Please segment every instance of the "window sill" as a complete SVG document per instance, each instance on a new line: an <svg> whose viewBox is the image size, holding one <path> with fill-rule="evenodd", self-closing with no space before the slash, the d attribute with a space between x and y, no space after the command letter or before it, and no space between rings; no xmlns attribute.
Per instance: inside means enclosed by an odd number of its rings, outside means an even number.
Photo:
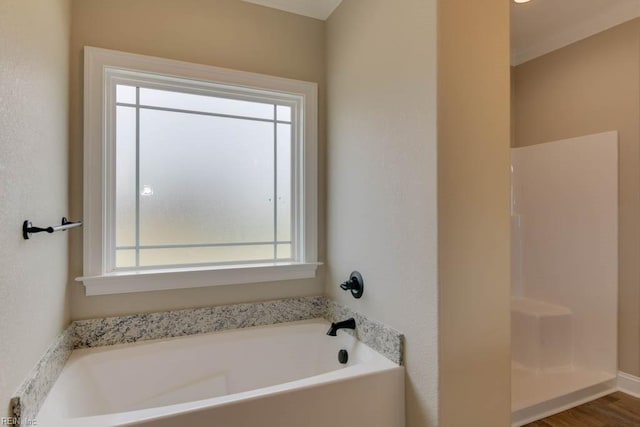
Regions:
<svg viewBox="0 0 640 427"><path fill-rule="evenodd" d="M204 287L237 284L243 284L313 278L320 263L268 263L270 264L240 265L217 267L213 267L169 269L117 272L99 276L78 277L74 280L83 282L87 296L115 294Z"/></svg>

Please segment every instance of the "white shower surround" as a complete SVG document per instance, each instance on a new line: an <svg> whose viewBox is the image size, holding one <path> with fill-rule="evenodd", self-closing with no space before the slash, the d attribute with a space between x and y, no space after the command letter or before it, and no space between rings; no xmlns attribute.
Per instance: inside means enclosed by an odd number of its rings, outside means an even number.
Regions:
<svg viewBox="0 0 640 427"><path fill-rule="evenodd" d="M361 425L404 427L404 368L392 362L343 331L339 331L337 337L327 337L328 322L317 319L283 324L138 343L75 350L38 415L39 426L134 426L156 427L180 425L254 425L286 427L304 425L310 427ZM340 349L348 349L349 359L346 365L339 364L337 356Z"/></svg>
<svg viewBox="0 0 640 427"><path fill-rule="evenodd" d="M538 346L526 352L539 354L539 360L521 358L514 360L512 384L512 407L515 426L554 413L613 390L617 371L618 224L618 134L613 131L525 147L512 149L513 184L512 193L512 294L515 298L512 310L513 355L524 354L522 346ZM571 342L563 351L558 347L550 349L549 342Z"/></svg>

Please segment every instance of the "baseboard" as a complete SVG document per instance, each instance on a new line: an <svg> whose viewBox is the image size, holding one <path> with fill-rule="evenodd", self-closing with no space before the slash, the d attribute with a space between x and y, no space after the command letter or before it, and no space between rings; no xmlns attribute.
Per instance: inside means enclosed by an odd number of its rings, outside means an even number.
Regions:
<svg viewBox="0 0 640 427"><path fill-rule="evenodd" d="M621 371L619 371L617 377L617 386L618 390L625 393L635 397L640 398L640 377L635 376Z"/></svg>
<svg viewBox="0 0 640 427"><path fill-rule="evenodd" d="M618 390L615 377L614 379L597 384L539 404L512 413L512 427L518 427L529 423L558 413L610 394ZM640 378L638 378L639 383L640 385Z"/></svg>

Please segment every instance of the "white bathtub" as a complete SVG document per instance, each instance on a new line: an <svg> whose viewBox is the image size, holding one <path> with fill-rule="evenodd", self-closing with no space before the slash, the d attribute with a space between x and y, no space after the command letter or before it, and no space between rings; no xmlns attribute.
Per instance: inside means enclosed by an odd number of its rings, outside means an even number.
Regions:
<svg viewBox="0 0 640 427"><path fill-rule="evenodd" d="M329 325L325 320L312 320L265 327L257 327L209 334L104 347L74 350L36 418L40 426L204 426L245 427L253 426L294 427L359 426L404 427L404 369L342 331L335 338L325 335ZM338 351L345 348L349 354L348 364L338 363Z"/></svg>

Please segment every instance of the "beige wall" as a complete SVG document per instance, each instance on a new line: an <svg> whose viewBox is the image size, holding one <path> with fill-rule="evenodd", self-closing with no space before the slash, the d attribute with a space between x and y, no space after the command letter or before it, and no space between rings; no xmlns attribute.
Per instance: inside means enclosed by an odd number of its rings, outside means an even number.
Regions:
<svg viewBox="0 0 640 427"><path fill-rule="evenodd" d="M403 332L406 338L406 395L407 425L411 427L437 426L438 392L436 239L436 1L412 0L393 2L386 0L344 0L327 22L328 131L327 168L327 224L328 268L326 290L329 296L354 309ZM365 282L365 295L358 301L338 288L338 284L347 279L352 270L361 271Z"/></svg>
<svg viewBox="0 0 640 427"><path fill-rule="evenodd" d="M515 146L524 146L611 130L619 130L619 334L619 370L635 375L640 375L640 200L640 84L640 19L636 19L571 45L515 67L515 119L516 123Z"/></svg>
<svg viewBox="0 0 640 427"><path fill-rule="evenodd" d="M72 0L71 67L71 113L70 204L73 217L82 217L82 48L86 45L156 56L315 82L319 83L319 166L320 174L319 258L324 260L324 176L324 115L325 107L324 22L235 0L202 1L198 0ZM108 296L85 297L83 285L71 281L71 314L74 319L138 312L143 312L298 296L322 294L322 270L318 279L276 283L191 289ZM82 240L79 233L71 238L69 274L71 279L82 275Z"/></svg>
<svg viewBox="0 0 640 427"><path fill-rule="evenodd" d="M436 29L436 2L407 1L401 2L345 0L327 22L328 123L327 198L328 254L327 292L330 296L406 333L407 399L407 426L506 426L510 424L510 352L509 317L510 290L509 149L510 133L509 4L498 0L476 5L450 0L437 3L438 34ZM355 268L365 276L365 296L356 301L336 287Z"/></svg>
<svg viewBox="0 0 640 427"><path fill-rule="evenodd" d="M440 405L440 425L447 427L478 426L510 426L510 256L509 165L510 159L509 2L499 0L478 2L459 0L440 0L438 5L438 233Z"/></svg>
<svg viewBox="0 0 640 427"><path fill-rule="evenodd" d="M0 5L0 292L2 307L0 311L0 417L7 416L9 399L46 349L68 323L67 291L67 233L36 235L29 241L22 240L21 226L24 219L31 219L36 226L54 225L67 214L68 134L68 54L70 10L68 0L3 0Z"/></svg>

